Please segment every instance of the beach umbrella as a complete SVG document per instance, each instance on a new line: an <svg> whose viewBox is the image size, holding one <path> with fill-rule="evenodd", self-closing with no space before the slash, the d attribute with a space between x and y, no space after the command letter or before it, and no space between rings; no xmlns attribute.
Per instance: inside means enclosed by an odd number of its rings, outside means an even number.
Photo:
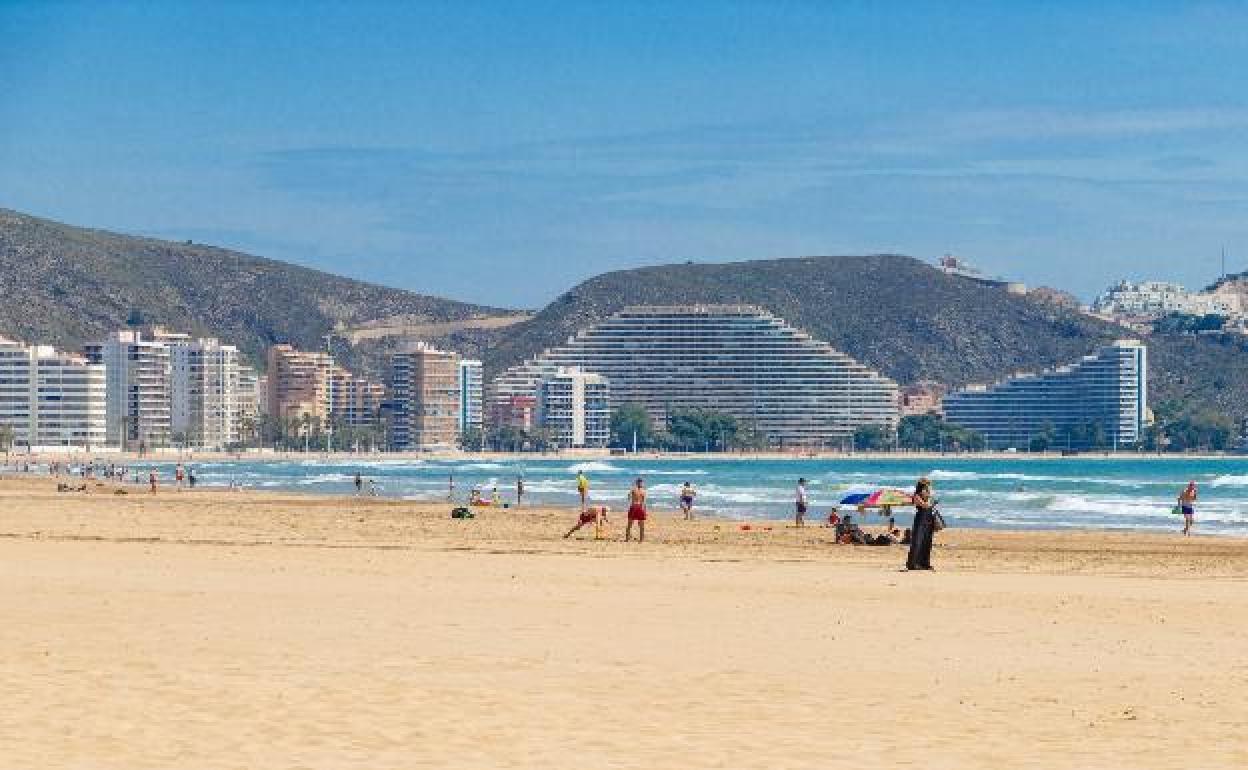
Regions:
<svg viewBox="0 0 1248 770"><path fill-rule="evenodd" d="M850 494L841 500L841 504L866 507L881 507L888 506L892 507L913 505L913 500L911 495L903 491L891 488L881 488L869 493L860 493Z"/></svg>

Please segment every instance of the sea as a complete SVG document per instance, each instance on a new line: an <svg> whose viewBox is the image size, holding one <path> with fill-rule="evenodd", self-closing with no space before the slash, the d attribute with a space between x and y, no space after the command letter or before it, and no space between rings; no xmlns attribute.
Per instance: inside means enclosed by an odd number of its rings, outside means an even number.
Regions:
<svg viewBox="0 0 1248 770"><path fill-rule="evenodd" d="M1172 512L1177 495L1190 479L1199 483L1198 533L1248 537L1248 458L1077 457L1040 459L989 459L950 456L918 459L831 459L619 458L580 460L570 458L381 460L324 459L191 462L200 485L298 491L350 496L357 471L384 497L424 501L465 501L474 487L489 499L496 488L503 502L514 503L517 477L524 480L526 504L573 505L576 501L575 473L579 470L589 476L593 500L622 510L628 487L638 476L645 480L653 507L675 509L680 486L688 480L697 492L695 513L727 519L784 519L791 516L797 478L806 477L812 505L810 519L824 518L847 495L886 487L910 490L919 476L931 478L941 511L951 526L1018 530L1087 528L1175 531L1182 519ZM172 478L173 463L154 463L165 483ZM899 511L897 521L903 527L910 517Z"/></svg>

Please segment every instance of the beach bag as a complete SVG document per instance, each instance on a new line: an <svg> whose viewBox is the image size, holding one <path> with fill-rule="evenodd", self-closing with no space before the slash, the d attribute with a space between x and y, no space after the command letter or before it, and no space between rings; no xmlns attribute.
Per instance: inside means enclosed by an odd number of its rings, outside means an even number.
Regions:
<svg viewBox="0 0 1248 770"><path fill-rule="evenodd" d="M942 514L937 510L932 510L933 524L933 532L939 532L948 527L947 524Z"/></svg>

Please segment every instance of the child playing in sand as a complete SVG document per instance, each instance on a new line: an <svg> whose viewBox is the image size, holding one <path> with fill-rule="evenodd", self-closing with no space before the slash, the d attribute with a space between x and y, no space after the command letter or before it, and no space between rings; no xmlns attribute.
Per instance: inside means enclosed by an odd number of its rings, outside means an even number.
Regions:
<svg viewBox="0 0 1248 770"><path fill-rule="evenodd" d="M607 506L600 505L596 506L590 506L584 511L580 513L576 524L564 535L564 539L569 538L580 529L589 524L594 524L596 534L600 533L602 527L608 523L607 515L608 511Z"/></svg>

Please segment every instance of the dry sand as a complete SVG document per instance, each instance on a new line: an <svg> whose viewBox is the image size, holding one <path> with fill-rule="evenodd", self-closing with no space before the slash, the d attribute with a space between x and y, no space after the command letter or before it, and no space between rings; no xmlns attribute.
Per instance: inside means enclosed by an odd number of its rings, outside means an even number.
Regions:
<svg viewBox="0 0 1248 770"><path fill-rule="evenodd" d="M828 529L754 529L656 515L646 544L560 539L573 517L564 510L488 511L474 521L450 521L445 505L227 492L57 494L50 479L0 481L0 674L7 694L0 715L0 766L18 768L1005 768L1248 768L1248 543L1236 540L1105 533L941 533L936 573L901 573L902 549L830 545Z"/></svg>

